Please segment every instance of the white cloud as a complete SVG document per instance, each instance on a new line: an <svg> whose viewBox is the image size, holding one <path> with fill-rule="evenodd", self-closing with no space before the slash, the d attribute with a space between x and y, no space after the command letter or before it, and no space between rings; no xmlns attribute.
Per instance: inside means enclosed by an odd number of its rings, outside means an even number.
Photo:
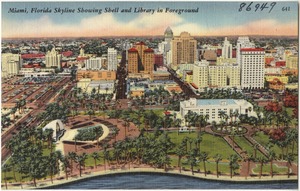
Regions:
<svg viewBox="0 0 300 191"><path fill-rule="evenodd" d="M30 20L23 22L11 21L3 19L2 26L2 37L63 37L68 36L72 37L87 36L91 37L94 36L103 36L126 35L130 36L145 35L162 35L167 27L171 27L175 35L179 35L181 31L186 31L194 35L203 35L207 36L214 35L241 35L262 34L285 35L298 35L297 26L297 22L287 23L281 24L274 20L263 20L246 23L240 26L221 27L213 28L204 27L197 24L186 21L177 14L165 14L161 15L157 13L153 14L141 14L134 19L128 22L124 22L117 20L113 14L104 14L82 19L79 23L66 25L55 23L47 16L42 17L34 20Z"/></svg>

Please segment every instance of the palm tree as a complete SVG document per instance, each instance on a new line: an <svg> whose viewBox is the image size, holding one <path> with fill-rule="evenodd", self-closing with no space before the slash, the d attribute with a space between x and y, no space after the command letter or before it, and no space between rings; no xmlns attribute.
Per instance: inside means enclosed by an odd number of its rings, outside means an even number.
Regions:
<svg viewBox="0 0 300 191"><path fill-rule="evenodd" d="M120 129L115 127L112 132L113 137L114 135L115 143L116 141L117 136L119 133Z"/></svg>
<svg viewBox="0 0 300 191"><path fill-rule="evenodd" d="M100 157L98 153L97 152L93 152L91 155L91 156L94 160L94 164L95 170L97 167L96 161L99 160Z"/></svg>
<svg viewBox="0 0 300 191"><path fill-rule="evenodd" d="M232 178L234 170L239 168L239 166L237 162L238 158L239 157L235 154L233 154L228 157L230 170L230 177Z"/></svg>
<svg viewBox="0 0 300 191"><path fill-rule="evenodd" d="M197 147L200 153L200 148L202 140L202 138L201 133L199 136L199 133L195 139L195 142Z"/></svg>
<svg viewBox="0 0 300 191"><path fill-rule="evenodd" d="M288 168L287 173L289 179L290 176L290 168L292 164L292 163L294 160L294 156L290 153L289 153L286 158L287 162L287 166Z"/></svg>
<svg viewBox="0 0 300 191"><path fill-rule="evenodd" d="M292 154L294 154L294 151L295 143L298 139L298 130L294 128L290 129L289 129L287 133L287 138L292 141Z"/></svg>
<svg viewBox="0 0 300 191"><path fill-rule="evenodd" d="M265 156L259 156L257 160L260 162L260 167L259 178L261 178L263 169L263 166L266 161L267 160L263 157Z"/></svg>
<svg viewBox="0 0 300 191"><path fill-rule="evenodd" d="M180 144L177 148L175 152L177 154L178 158L178 165L179 171L181 174L181 160L184 155L185 157L186 152L183 144Z"/></svg>
<svg viewBox="0 0 300 191"><path fill-rule="evenodd" d="M274 151L273 150L269 152L268 155L268 159L270 163L270 175L273 179L273 161L276 157L276 155Z"/></svg>
<svg viewBox="0 0 300 191"><path fill-rule="evenodd" d="M196 156L197 154L197 150L196 149L190 150L188 155L187 157L189 165L190 163L192 175L194 175L194 171L193 170L194 166L198 165L197 164Z"/></svg>
<svg viewBox="0 0 300 191"><path fill-rule="evenodd" d="M208 158L208 154L205 152L201 152L199 156L199 159L203 162L204 168L204 172L206 177L207 170L206 172L206 162Z"/></svg>
<svg viewBox="0 0 300 191"><path fill-rule="evenodd" d="M51 150L51 153L53 149L52 146L52 139L54 131L53 129L45 129L44 134L47 139L48 144L48 148L52 149Z"/></svg>
<svg viewBox="0 0 300 191"><path fill-rule="evenodd" d="M4 172L4 178L6 190L8 189L7 184L7 178L6 173L10 171L10 166L8 164L4 164L2 167L2 172Z"/></svg>
<svg viewBox="0 0 300 191"><path fill-rule="evenodd" d="M66 180L68 180L68 169L70 166L69 159L68 161L67 157L63 157L62 162L62 169L64 170L65 174Z"/></svg>
<svg viewBox="0 0 300 191"><path fill-rule="evenodd" d="M226 115L227 116L226 112L222 110L218 112L218 114L222 121L223 118L224 120Z"/></svg>
<svg viewBox="0 0 300 191"><path fill-rule="evenodd" d="M177 118L176 120L175 118L174 125L178 130L177 133L177 135L179 135L179 131L181 126L182 120L182 119Z"/></svg>
<svg viewBox="0 0 300 191"><path fill-rule="evenodd" d="M222 159L222 155L221 154L217 154L213 157L216 163L216 169L217 179L219 176L219 168L218 167L219 163Z"/></svg>
<svg viewBox="0 0 300 191"><path fill-rule="evenodd" d="M105 150L104 151L103 153L104 157L103 155L104 163L104 168L106 172L106 162L107 160L109 165L109 157L110 159L109 151Z"/></svg>
<svg viewBox="0 0 300 191"><path fill-rule="evenodd" d="M259 145L257 143L253 145L254 153L254 159L258 158L257 157L257 152Z"/></svg>
<svg viewBox="0 0 300 191"><path fill-rule="evenodd" d="M93 128L93 132L94 132L96 136L95 135L97 142L97 146L99 149L99 138L103 133L103 131L101 127L97 126Z"/></svg>
<svg viewBox="0 0 300 191"><path fill-rule="evenodd" d="M73 167L73 161L75 161L77 157L77 154L74 152L69 152L68 155L68 157L71 161L71 166L70 164L71 169L71 173L72 175Z"/></svg>
<svg viewBox="0 0 300 191"><path fill-rule="evenodd" d="M254 160L253 155L249 155L251 156L247 155L247 159L246 157L247 163L247 169L246 180L249 175L250 173L250 165L251 161L253 161Z"/></svg>
<svg viewBox="0 0 300 191"><path fill-rule="evenodd" d="M53 185L53 176L55 173L55 168L56 162L55 157L53 153L51 153L49 159L48 165L48 169L50 173L50 178Z"/></svg>
<svg viewBox="0 0 300 191"><path fill-rule="evenodd" d="M76 162L78 163L79 167L80 176L81 178L82 170L81 166L83 166L84 168L85 164L85 160L87 159L88 155L86 153L82 153L82 155L78 155L76 158Z"/></svg>

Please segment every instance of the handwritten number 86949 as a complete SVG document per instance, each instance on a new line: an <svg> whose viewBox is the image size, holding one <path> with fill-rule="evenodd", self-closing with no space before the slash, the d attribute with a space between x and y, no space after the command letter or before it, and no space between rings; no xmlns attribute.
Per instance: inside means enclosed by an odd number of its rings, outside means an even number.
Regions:
<svg viewBox="0 0 300 191"><path fill-rule="evenodd" d="M258 11L269 10L269 14L272 11L276 4L276 2L268 3L261 3L263 4L250 2L248 3L241 3L240 5L239 12L243 11L245 10L249 12L249 11L253 11L257 12Z"/></svg>

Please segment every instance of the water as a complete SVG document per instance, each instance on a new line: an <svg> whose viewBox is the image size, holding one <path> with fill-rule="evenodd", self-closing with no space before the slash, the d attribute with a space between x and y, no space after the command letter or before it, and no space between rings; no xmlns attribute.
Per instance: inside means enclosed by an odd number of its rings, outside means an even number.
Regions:
<svg viewBox="0 0 300 191"><path fill-rule="evenodd" d="M178 175L163 174L159 173L141 173L135 173L119 174L103 176L96 177L62 185L58 185L47 189L298 189L298 181L282 182L275 181L273 182L248 183L228 182L216 181L210 180L206 180L190 177Z"/></svg>

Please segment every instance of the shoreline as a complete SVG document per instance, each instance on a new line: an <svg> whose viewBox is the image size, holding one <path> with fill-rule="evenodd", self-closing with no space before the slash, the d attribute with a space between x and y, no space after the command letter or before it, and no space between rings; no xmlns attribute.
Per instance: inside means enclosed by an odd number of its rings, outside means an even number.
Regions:
<svg viewBox="0 0 300 191"><path fill-rule="evenodd" d="M181 173L177 170L169 170L165 173L164 169L144 168L133 168L129 169L118 169L103 171L92 172L88 172L82 173L82 178L77 175L72 177L68 177L68 181L64 178L59 180L62 176L53 179L53 185L50 180L43 181L37 181L37 187L34 187L33 183L23 184L21 188L21 185L16 183L8 184L8 190L21 189L47 189L59 188L59 185L70 184L92 178L106 176L112 176L120 174L141 173L146 173L161 174L179 176L183 176L205 180L215 182L241 183L249 184L254 183L266 183L279 182L277 181L284 182L293 182L298 181L297 175L291 175L290 178L287 178L287 175L276 175L272 178L269 176L262 177L261 179L257 176L253 177L249 176L247 178L238 176L233 176L231 179L229 175L220 175L218 179L215 174L209 174L208 173L206 177L203 173L194 172L194 175L192 175L191 171L181 171ZM5 185L6 184L2 183L2 189L5 189Z"/></svg>

